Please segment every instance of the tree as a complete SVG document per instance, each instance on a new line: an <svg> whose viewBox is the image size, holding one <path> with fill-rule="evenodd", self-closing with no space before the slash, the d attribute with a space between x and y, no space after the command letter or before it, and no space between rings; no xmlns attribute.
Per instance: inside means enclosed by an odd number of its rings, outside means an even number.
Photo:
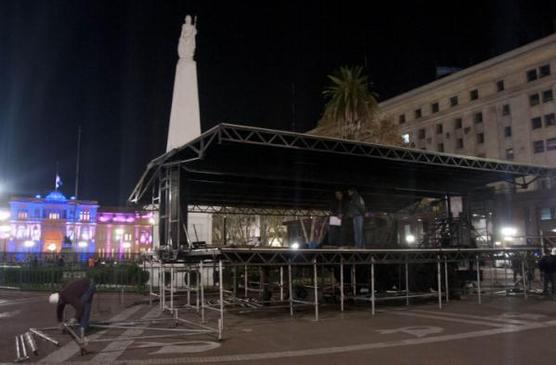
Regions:
<svg viewBox="0 0 556 365"><path fill-rule="evenodd" d="M344 66L328 77L330 84L322 93L328 100L324 110L323 115L316 128L309 132L311 134L348 139L360 140L365 142L395 145L402 145L401 133L391 117L381 112L377 100L377 94L369 89L367 76L363 74L363 68L359 66L348 67Z"/></svg>

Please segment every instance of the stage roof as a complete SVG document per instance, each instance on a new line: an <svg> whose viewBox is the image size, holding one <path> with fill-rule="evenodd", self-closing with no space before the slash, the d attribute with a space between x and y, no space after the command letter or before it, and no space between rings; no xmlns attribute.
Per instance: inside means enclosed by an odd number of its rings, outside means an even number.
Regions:
<svg viewBox="0 0 556 365"><path fill-rule="evenodd" d="M365 197L369 210L393 212L422 197L440 197L446 194L463 195L485 188L487 184L500 181L511 181L524 176L541 177L554 175L556 170L545 166L530 165L471 157L374 144L282 131L228 124L219 124L188 144L164 154L150 162L129 199L131 203L150 204L153 186L157 188L162 171L166 168L179 166L183 170L181 185L190 205L252 208L309 209L327 209L335 191L339 189L355 188Z"/></svg>

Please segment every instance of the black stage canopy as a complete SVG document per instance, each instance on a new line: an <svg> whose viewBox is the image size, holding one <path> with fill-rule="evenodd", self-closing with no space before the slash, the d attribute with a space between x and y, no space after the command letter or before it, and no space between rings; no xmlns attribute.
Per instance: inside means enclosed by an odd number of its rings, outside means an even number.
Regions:
<svg viewBox="0 0 556 365"><path fill-rule="evenodd" d="M128 201L137 204L151 204L151 192L157 191L159 182L165 170L179 167L182 171L180 181L180 194L186 194L188 204L192 206L297 209L327 209L335 191L340 189L355 188L364 196L370 210L389 212L395 211L422 197L441 197L447 195L465 195L484 188L487 184L500 181L513 181L517 178L529 176L534 178L554 175L556 171L550 167L523 164L374 144L290 132L227 124L219 124L188 144L168 152L150 162Z"/></svg>

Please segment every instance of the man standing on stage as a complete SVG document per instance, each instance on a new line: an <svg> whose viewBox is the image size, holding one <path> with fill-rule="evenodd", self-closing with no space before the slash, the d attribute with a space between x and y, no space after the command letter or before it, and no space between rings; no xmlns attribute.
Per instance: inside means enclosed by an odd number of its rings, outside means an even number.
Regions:
<svg viewBox="0 0 556 365"><path fill-rule="evenodd" d="M352 188L348 190L348 202L346 210L346 218L353 218L353 224L354 242L356 248L364 248L365 243L364 242L363 228L364 218L366 211L365 203L363 199L360 195L355 189Z"/></svg>
<svg viewBox="0 0 556 365"><path fill-rule="evenodd" d="M93 297L96 290L94 283L91 280L83 278L84 279L74 279L67 283L60 292L51 294L49 300L53 304L57 304L57 319L63 330L63 314L66 304L71 305L75 310L74 317L70 320L70 324L79 324L83 331L88 329Z"/></svg>

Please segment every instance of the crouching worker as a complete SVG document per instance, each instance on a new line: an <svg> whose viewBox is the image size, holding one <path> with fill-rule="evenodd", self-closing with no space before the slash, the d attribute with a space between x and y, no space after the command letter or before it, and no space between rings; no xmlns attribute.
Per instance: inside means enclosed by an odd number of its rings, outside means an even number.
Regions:
<svg viewBox="0 0 556 365"><path fill-rule="evenodd" d="M63 328L63 314L65 306L68 305L72 306L75 310L74 317L68 322L71 325L79 324L84 332L88 329L93 298L96 288L93 282L88 279L75 279L70 281L57 293L50 294L49 302L53 304L57 304L57 319L62 330Z"/></svg>

